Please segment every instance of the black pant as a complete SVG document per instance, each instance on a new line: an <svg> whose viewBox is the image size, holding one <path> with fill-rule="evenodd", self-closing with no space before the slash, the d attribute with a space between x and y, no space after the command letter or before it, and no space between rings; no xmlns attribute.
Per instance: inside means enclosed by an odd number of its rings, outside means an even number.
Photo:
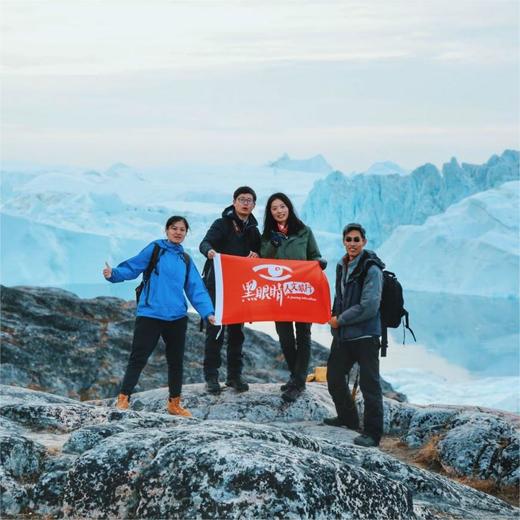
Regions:
<svg viewBox="0 0 520 520"><path fill-rule="evenodd" d="M346 377L355 362L359 362L360 374L360 387L364 401L364 433L379 441L383 433L383 406L379 372L379 351L380 345L379 338L375 337L341 342L333 341L327 365L328 390L334 402L339 418L352 417L357 411L346 381Z"/></svg>
<svg viewBox="0 0 520 520"><path fill-rule="evenodd" d="M161 335L166 345L166 356L168 367L168 381L170 397L178 397L181 393L183 377L183 359L188 318L184 317L173 321L168 321L146 317L136 317L132 349L125 374L121 386L120 392L130 396L137 383L141 373L158 342Z"/></svg>
<svg viewBox="0 0 520 520"><path fill-rule="evenodd" d="M293 322L275 322L275 326L279 337L280 345L286 361L293 381L298 388L304 388L310 360L311 344L311 324L295 322L293 328Z"/></svg>
<svg viewBox="0 0 520 520"><path fill-rule="evenodd" d="M242 348L244 340L243 324L226 325L217 339L217 336L220 330L220 326L215 326L208 323L206 333L204 360L203 366L205 379L216 377L218 378L218 370L221 365L221 351L224 341L224 336L227 329L227 380L235 379L241 376L243 366L242 353Z"/></svg>

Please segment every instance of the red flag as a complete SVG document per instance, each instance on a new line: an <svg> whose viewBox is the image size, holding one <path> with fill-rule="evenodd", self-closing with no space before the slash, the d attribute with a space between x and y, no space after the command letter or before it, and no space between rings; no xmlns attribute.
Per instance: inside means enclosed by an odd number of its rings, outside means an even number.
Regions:
<svg viewBox="0 0 520 520"><path fill-rule="evenodd" d="M264 321L290 321L314 323L325 323L331 318L330 292L327 279L317 261L286 260L251 258L220 254L217 254L214 259L216 290L216 323L224 325L238 323Z"/></svg>

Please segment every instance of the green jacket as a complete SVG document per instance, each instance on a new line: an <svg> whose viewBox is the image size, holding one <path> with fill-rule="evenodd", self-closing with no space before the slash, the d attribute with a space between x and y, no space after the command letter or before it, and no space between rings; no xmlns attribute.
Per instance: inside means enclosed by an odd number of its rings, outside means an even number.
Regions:
<svg viewBox="0 0 520 520"><path fill-rule="evenodd" d="M321 254L311 229L307 225L295 235L290 235L278 248L272 245L269 238L262 237L260 254L262 258L288 259L293 260L317 260L321 258Z"/></svg>

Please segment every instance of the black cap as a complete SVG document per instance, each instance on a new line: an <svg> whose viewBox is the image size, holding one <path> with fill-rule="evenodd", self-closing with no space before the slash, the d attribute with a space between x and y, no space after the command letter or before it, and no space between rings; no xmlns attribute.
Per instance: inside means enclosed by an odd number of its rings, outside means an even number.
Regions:
<svg viewBox="0 0 520 520"><path fill-rule="evenodd" d="M343 237L344 237L351 231L355 230L359 231L363 239L367 238L366 237L366 233L365 230L361 224L357 223L348 223L343 229Z"/></svg>

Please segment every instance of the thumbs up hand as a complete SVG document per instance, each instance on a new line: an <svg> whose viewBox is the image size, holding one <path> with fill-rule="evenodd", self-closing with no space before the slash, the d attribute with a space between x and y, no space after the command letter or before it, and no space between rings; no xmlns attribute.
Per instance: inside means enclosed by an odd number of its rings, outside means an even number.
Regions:
<svg viewBox="0 0 520 520"><path fill-rule="evenodd" d="M105 261L105 266L103 270L103 276L107 279L109 279L112 275L112 269L109 264Z"/></svg>

